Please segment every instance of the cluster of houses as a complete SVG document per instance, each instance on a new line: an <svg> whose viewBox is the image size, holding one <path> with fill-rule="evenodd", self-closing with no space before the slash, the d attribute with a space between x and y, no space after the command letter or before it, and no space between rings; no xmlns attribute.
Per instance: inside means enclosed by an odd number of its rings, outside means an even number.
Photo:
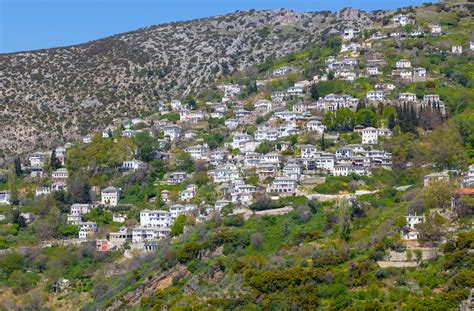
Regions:
<svg viewBox="0 0 474 311"><path fill-rule="evenodd" d="M172 223L182 214L195 216L197 221L203 221L213 211L219 212L225 206L230 204L241 207L247 207L254 203L257 194L264 194L275 199L300 193L302 184L316 176L347 176L353 174L364 176L370 175L374 169L382 168L390 170L392 166L392 155L386 151L377 149L381 137L391 137L390 129L356 126L354 130L361 138L361 144L352 144L340 147L333 152L327 152L314 145L292 143L289 137L310 132L329 136L320 114L346 108L356 111L361 99L343 94L329 94L314 101L305 100L308 88L314 84L334 78L349 81L362 77L372 77L384 74L383 70L387 68L387 61L376 55L365 59L365 63L360 63L360 49L370 50L375 40L391 37L422 36L426 33L418 28L407 35L397 29L388 34L376 32L366 40L360 40L364 30L357 28L346 28L342 33L342 47L339 55L326 57L324 73L313 77L312 81L302 80L295 83L285 91L273 92L270 99L256 99L250 107L238 99L246 87L232 83L217 85L223 96L221 102L207 102L204 107L182 102L176 99L158 105L160 118L134 118L116 127L106 127L99 135L104 138L111 138L118 133L123 137L132 137L138 133L145 131L158 138L159 151L156 156L165 160L170 155L165 151L183 141L193 141L183 149L192 159L206 162L209 168L207 174L220 196L213 206L202 204L193 204L199 188L194 184L187 184L192 174L180 171L167 172L163 182L167 185L186 185L174 203L168 190L161 190L161 200L168 206L168 210L141 210L139 226L121 228L118 232L110 232L107 239L97 239L97 250L105 251L126 246L144 250L155 250L159 239L170 236ZM93 189L100 194L100 201L89 204L72 204L66 222L79 228L79 239L93 239L99 230L97 223L87 221L87 214L99 206L112 207L119 205L122 190L111 186L104 189ZM397 87L391 83L379 83L367 92L364 101L391 104L411 104L418 108L434 107L445 112L445 105L438 95L426 94L421 100L416 94L401 92L396 99L391 94ZM228 134L223 148L212 149L200 139L198 132L190 127L206 122L212 119L222 119ZM413 67L409 59L399 59L392 68L391 76L397 78L400 82L423 81L430 79L426 69L421 67ZM36 188L36 196L46 195L54 191L67 190L69 174L66 168L62 167L51 172L51 186ZM32 177L45 177L45 165L51 157L51 152L35 152L28 157L28 164L23 166L30 171ZM420 238L416 226L425 221L425 216L407 215L407 229L402 233L405 240L415 240ZM124 172L149 170L148 164L140 160L132 159L123 162L117 169ZM388 28L401 27L415 23L409 15L400 14L393 17ZM289 65L272 70L269 74L269 79L280 79L298 70ZM54 149L55 156L61 165L65 165L67 149L71 144ZM443 172L425 176L425 186L434 178L449 178L449 174ZM464 183L467 188L474 186L474 172L471 166ZM9 204L11 199L9 191L0 191L0 205ZM273 150L265 153L256 152L263 142L270 142ZM442 28L437 25L430 25L429 31L430 35L442 35ZM122 223L126 222L126 216L114 213L112 221ZM87 145L94 140L94 135L85 135L81 141ZM451 52L455 54L463 54L463 46L453 46ZM171 112L175 118L179 114L178 120L172 121L161 117ZM247 125L256 125L253 132L245 131ZM257 87L265 85L266 81L256 81ZM264 122L257 122L257 118L265 115ZM34 215L23 215L31 221ZM472 41L469 49L474 48Z"/></svg>

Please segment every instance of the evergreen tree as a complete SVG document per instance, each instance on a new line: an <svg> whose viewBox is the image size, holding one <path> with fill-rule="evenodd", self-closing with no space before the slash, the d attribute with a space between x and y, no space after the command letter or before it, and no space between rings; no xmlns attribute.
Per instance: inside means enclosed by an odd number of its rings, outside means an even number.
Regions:
<svg viewBox="0 0 474 311"><path fill-rule="evenodd" d="M392 129L394 128L396 124L394 115L393 113L391 114L390 115L388 119L388 127L390 130L394 130Z"/></svg>
<svg viewBox="0 0 474 311"><path fill-rule="evenodd" d="M17 156L14 161L15 174L17 177L22 175L21 161L20 160Z"/></svg>
<svg viewBox="0 0 474 311"><path fill-rule="evenodd" d="M361 100L359 100L356 107L356 111L360 111L358 110L366 108L366 106L365 101Z"/></svg>
<svg viewBox="0 0 474 311"><path fill-rule="evenodd" d="M320 142L320 147L324 152L326 148L325 135L323 131L322 136Z"/></svg>
<svg viewBox="0 0 474 311"><path fill-rule="evenodd" d="M55 150L53 150L51 154L50 162L50 166L52 170L55 170L61 167L61 163L57 157L56 154Z"/></svg>
<svg viewBox="0 0 474 311"><path fill-rule="evenodd" d="M371 126L371 121L370 114L366 113L364 116L364 118L363 122L365 127L367 127Z"/></svg>
<svg viewBox="0 0 474 311"><path fill-rule="evenodd" d="M17 209L14 209L12 213L12 222L20 227L26 227L26 221L25 219Z"/></svg>
<svg viewBox="0 0 474 311"><path fill-rule="evenodd" d="M311 96L312 99L316 101L320 99L319 93L317 89L316 84L313 83L310 90Z"/></svg>
<svg viewBox="0 0 474 311"><path fill-rule="evenodd" d="M248 95L253 95L251 94L257 93L258 90L256 81L252 81L248 86L247 90Z"/></svg>

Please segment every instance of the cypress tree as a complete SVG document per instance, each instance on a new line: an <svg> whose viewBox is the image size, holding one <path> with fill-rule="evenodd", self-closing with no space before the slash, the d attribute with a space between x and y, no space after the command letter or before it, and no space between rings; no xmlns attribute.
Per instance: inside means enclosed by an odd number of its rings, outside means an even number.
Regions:
<svg viewBox="0 0 474 311"><path fill-rule="evenodd" d="M388 119L388 126L390 130L394 130L392 129L394 128L396 124L394 115L393 113L391 114L390 115Z"/></svg>
<svg viewBox="0 0 474 311"><path fill-rule="evenodd" d="M311 95L311 98L316 101L319 100L319 93L317 89L316 84L312 84L310 91Z"/></svg>
<svg viewBox="0 0 474 311"><path fill-rule="evenodd" d="M20 159L17 156L14 161L14 165L15 173L16 176L21 176L22 172Z"/></svg>

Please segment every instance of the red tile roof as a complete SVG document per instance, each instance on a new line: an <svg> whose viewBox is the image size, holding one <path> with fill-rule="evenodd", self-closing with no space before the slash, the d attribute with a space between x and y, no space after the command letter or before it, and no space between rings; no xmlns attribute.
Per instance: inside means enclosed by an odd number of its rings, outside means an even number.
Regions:
<svg viewBox="0 0 474 311"><path fill-rule="evenodd" d="M457 194L464 195L474 195L474 188L461 188L456 191Z"/></svg>

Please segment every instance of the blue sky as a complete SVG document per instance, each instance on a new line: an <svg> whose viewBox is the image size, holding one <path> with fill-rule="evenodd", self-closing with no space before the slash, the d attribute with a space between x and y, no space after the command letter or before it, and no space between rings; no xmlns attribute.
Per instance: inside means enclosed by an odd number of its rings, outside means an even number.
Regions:
<svg viewBox="0 0 474 311"><path fill-rule="evenodd" d="M0 53L4 53L72 45L147 26L174 21L180 21L216 15L220 15L238 10L253 9L275 9L284 8L302 11L338 10L345 7L353 7L364 10L387 9L419 4L428 0L322 0L171 0L0 0Z"/></svg>

